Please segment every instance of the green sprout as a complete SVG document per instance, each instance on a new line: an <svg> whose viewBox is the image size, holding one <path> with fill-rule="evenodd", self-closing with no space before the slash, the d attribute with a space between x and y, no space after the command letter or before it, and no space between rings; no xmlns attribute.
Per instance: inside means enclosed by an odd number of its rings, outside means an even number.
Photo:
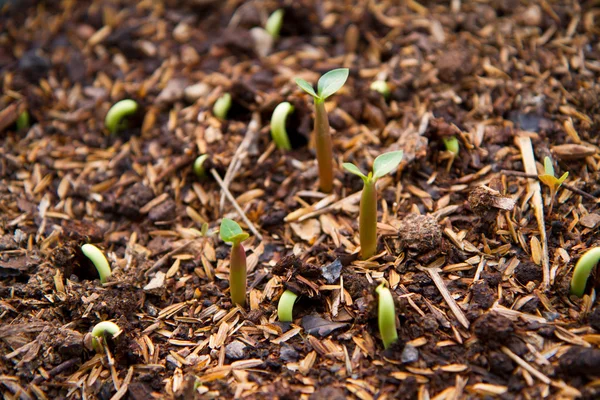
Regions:
<svg viewBox="0 0 600 400"><path fill-rule="evenodd" d="M18 131L24 130L29 128L30 124L30 116L27 110L24 110L18 117L16 121L16 127Z"/></svg>
<svg viewBox="0 0 600 400"><path fill-rule="evenodd" d="M290 114L294 111L294 107L288 102L282 102L274 109L271 121L271 135L273 140L279 149L287 150L291 150L291 145L287 134L286 127L286 120L289 114Z"/></svg>
<svg viewBox="0 0 600 400"><path fill-rule="evenodd" d="M375 255L377 248L377 204L376 181L380 178L391 172L398 166L402 159L403 151L393 151L381 155L376 158L373 165L373 172L369 172L368 176L364 175L357 166L351 163L344 163L342 167L349 172L358 176L363 180L364 184L360 202L359 231L362 258L367 259Z"/></svg>
<svg viewBox="0 0 600 400"><path fill-rule="evenodd" d="M102 353L102 345L99 339L101 338L104 339L108 333L113 339L118 336L122 331L119 326L112 322L108 321L104 321L95 325L91 332L92 342L92 348L97 352Z"/></svg>
<svg viewBox="0 0 600 400"><path fill-rule="evenodd" d="M389 86L386 81L381 80L377 80L377 81L372 82L370 86L370 89L378 92L382 95L383 95L385 99L389 98L391 92Z"/></svg>
<svg viewBox="0 0 600 400"><path fill-rule="evenodd" d="M382 282L376 289L378 296L378 324L380 333L385 349L389 348L398 338L396 323L396 317L394 301L390 289L385 286L385 282Z"/></svg>
<svg viewBox="0 0 600 400"><path fill-rule="evenodd" d="M344 84L348 77L350 71L346 68L331 70L325 74L318 80L317 89L315 93L313 86L301 78L296 78L296 82L298 86L313 97L315 106L315 124L314 128L317 158L319 170L320 188L324 193L330 193L333 188L333 160L332 139L329 131L330 127L324 103L326 99L338 91Z"/></svg>
<svg viewBox="0 0 600 400"><path fill-rule="evenodd" d="M284 15L284 11L282 9L278 9L271 14L268 19L265 26L265 30L274 38L272 39L278 39L283 20Z"/></svg>
<svg viewBox="0 0 600 400"><path fill-rule="evenodd" d="M136 113L138 109L138 104L133 100L129 99L125 99L118 102L113 105L108 112L105 118L105 125L112 134L116 133L121 129L125 128L126 124L125 117Z"/></svg>
<svg viewBox="0 0 600 400"><path fill-rule="evenodd" d="M106 258L100 249L95 246L91 244L84 244L81 249L85 256L90 259L96 268L98 272L100 279L101 283L106 283L108 278L111 276L111 269L109 264Z"/></svg>
<svg viewBox="0 0 600 400"><path fill-rule="evenodd" d="M209 156L207 154L203 154L196 158L196 159L193 165L193 170L196 175L200 178L202 178L206 177L206 173L205 169L203 165L206 160Z"/></svg>
<svg viewBox="0 0 600 400"><path fill-rule="evenodd" d="M244 306L246 301L246 276L247 272L246 257L245 251L241 243L249 237L249 234L243 231L237 223L231 219L223 218L220 227L220 236L223 241L233 244L231 252L229 282L230 280L230 294L233 303Z"/></svg>
<svg viewBox="0 0 600 400"><path fill-rule="evenodd" d="M459 152L459 143L458 139L454 136L450 136L452 137L443 137L442 139L447 151L451 153L454 157L458 156Z"/></svg>
<svg viewBox="0 0 600 400"><path fill-rule="evenodd" d="M550 192L550 204L548 214L550 215L552 211L554 200L556 193L559 188L566 179L570 173L566 172L559 178L556 178L554 169L550 157L545 157L544 162L544 167L545 173L538 176L539 180L543 183L549 188Z"/></svg>
<svg viewBox="0 0 600 400"><path fill-rule="evenodd" d="M293 307L296 300L298 296L290 290L286 290L281 296L279 300L278 307L278 317L281 322L293 322Z"/></svg>
<svg viewBox="0 0 600 400"><path fill-rule="evenodd" d="M228 112L231 107L232 101L231 95L229 93L225 93L214 103L213 110L213 114L218 118L223 120L226 119Z"/></svg>
<svg viewBox="0 0 600 400"><path fill-rule="evenodd" d="M589 276L594 268L600 260L600 247L595 247L595 248L588 250L578 261L575 267L572 279L570 285L570 293L580 298L583 296Z"/></svg>

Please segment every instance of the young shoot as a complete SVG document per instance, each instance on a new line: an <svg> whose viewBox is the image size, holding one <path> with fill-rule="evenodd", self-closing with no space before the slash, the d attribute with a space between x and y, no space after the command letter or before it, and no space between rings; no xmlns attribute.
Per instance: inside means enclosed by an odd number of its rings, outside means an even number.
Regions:
<svg viewBox="0 0 600 400"><path fill-rule="evenodd" d="M341 68L330 71L323 75L318 81L316 93L311 84L300 78L296 78L296 82L299 87L313 97L315 106L315 119L314 130L317 158L319 170L320 190L326 193L330 193L333 188L333 160L332 139L329 131L330 127L324 103L326 99L338 91L344 84L348 77L350 71L346 68Z"/></svg>
<svg viewBox="0 0 600 400"><path fill-rule="evenodd" d="M578 297L583 297L587 282L588 279L592 271L600 261L600 247L596 247L587 251L578 261L575 267L570 285L570 293Z"/></svg>
<svg viewBox="0 0 600 400"><path fill-rule="evenodd" d="M101 283L106 283L107 279L111 276L111 269L109 264L106 258L100 249L95 246L91 244L84 244L81 249L85 256L90 259L96 268L98 272L100 279Z"/></svg>
<svg viewBox="0 0 600 400"><path fill-rule="evenodd" d="M396 323L396 317L394 300L390 290L386 287L385 282L379 285L376 289L378 296L378 324L380 333L385 349L389 348L398 338Z"/></svg>
<svg viewBox="0 0 600 400"><path fill-rule="evenodd" d="M377 248L377 204L376 181L380 178L391 172L400 164L403 155L403 151L393 151L381 155L376 158L373 165L373 171L366 175L363 174L358 167L351 163L344 163L342 167L349 172L358 176L362 179L364 184L360 202L359 227L359 233L362 259L367 259L376 254Z"/></svg>
<svg viewBox="0 0 600 400"><path fill-rule="evenodd" d="M230 93L225 93L214 103L213 110L213 114L218 118L223 120L226 119L227 115L232 104L232 99Z"/></svg>
<svg viewBox="0 0 600 400"><path fill-rule="evenodd" d="M452 137L443 137L443 141L446 149L449 152L454 156L452 157L457 157L459 153L459 144L458 139L454 136L450 136Z"/></svg>
<svg viewBox="0 0 600 400"><path fill-rule="evenodd" d="M296 300L298 296L290 290L286 290L282 295L279 300L278 307L278 317L281 322L293 322L293 307Z"/></svg>
<svg viewBox="0 0 600 400"><path fill-rule="evenodd" d="M112 322L108 321L104 321L95 325L91 333L91 341L92 347L96 352L101 353L103 349L100 338L104 339L108 335L113 338L117 337L122 331L119 326Z"/></svg>
<svg viewBox="0 0 600 400"><path fill-rule="evenodd" d="M265 26L265 30L269 33L274 40L278 39L282 24L284 15L284 9L278 9L271 14L268 19Z"/></svg>
<svg viewBox="0 0 600 400"><path fill-rule="evenodd" d="M391 93L389 86L386 81L381 80L377 80L377 81L372 82L370 86L370 89L378 92L382 95L383 95L385 99L388 99Z"/></svg>
<svg viewBox="0 0 600 400"><path fill-rule="evenodd" d="M294 107L288 102L282 102L274 109L271 121L271 134L272 138L276 145L280 149L287 150L291 150L291 145L287 134L286 127L286 121L288 116L294 111Z"/></svg>
<svg viewBox="0 0 600 400"><path fill-rule="evenodd" d="M550 157L545 157L544 162L544 167L545 173L538 176L539 180L543 183L549 188L550 192L550 204L548 214L551 215L553 206L555 196L559 188L566 179L570 173L566 172L559 178L556 178L554 169Z"/></svg>
<svg viewBox="0 0 600 400"><path fill-rule="evenodd" d="M230 273L229 277L231 298L233 303L244 307L246 300L246 277L247 271L245 251L241 243L249 237L248 233L244 232L236 222L230 219L224 218L221 223L220 228L220 237L225 242L233 244L231 252L230 265Z"/></svg>
<svg viewBox="0 0 600 400"><path fill-rule="evenodd" d="M204 178L206 177L206 173L205 169L203 165L206 160L209 156L207 154L203 154L196 158L196 159L193 165L193 170L195 174L196 174L198 178Z"/></svg>
<svg viewBox="0 0 600 400"><path fill-rule="evenodd" d="M113 105L108 112L105 118L105 125L108 130L113 134L117 133L121 129L126 128L126 117L136 113L138 109L138 104L133 100L129 99L125 99L118 102Z"/></svg>
<svg viewBox="0 0 600 400"><path fill-rule="evenodd" d="M30 124L30 116L27 110L24 110L18 117L16 121L16 127L18 131L24 130L29 128Z"/></svg>

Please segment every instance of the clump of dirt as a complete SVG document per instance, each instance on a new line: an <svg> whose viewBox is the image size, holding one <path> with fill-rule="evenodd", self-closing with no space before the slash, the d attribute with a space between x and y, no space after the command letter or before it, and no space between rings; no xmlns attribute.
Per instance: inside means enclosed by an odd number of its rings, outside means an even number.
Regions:
<svg viewBox="0 0 600 400"><path fill-rule="evenodd" d="M401 220L398 230L398 236L405 248L418 253L426 252L440 247L442 239L442 231L435 217L428 215L422 215L411 213Z"/></svg>
<svg viewBox="0 0 600 400"><path fill-rule="evenodd" d="M290 255L283 258L276 264L272 271L273 275L281 276L285 281L284 283L286 288L299 295L305 295L309 297L315 297L315 292L314 287L310 284L314 282L318 287L322 274L321 268L311 264L303 262L301 259L294 255Z"/></svg>
<svg viewBox="0 0 600 400"><path fill-rule="evenodd" d="M565 353L559 360L559 368L565 373L574 376L580 375L597 376L600 374L600 349L587 348L576 346L574 346Z"/></svg>
<svg viewBox="0 0 600 400"><path fill-rule="evenodd" d="M540 282L542 279L542 271L540 267L534 263L530 262L524 262L518 265L515 271L515 275L517 279L521 284L525 285L531 281L536 282Z"/></svg>
<svg viewBox="0 0 600 400"><path fill-rule="evenodd" d="M497 348L509 342L515 331L512 321L505 317L493 312L482 315L473 325L473 331L480 341L481 341L491 348Z"/></svg>

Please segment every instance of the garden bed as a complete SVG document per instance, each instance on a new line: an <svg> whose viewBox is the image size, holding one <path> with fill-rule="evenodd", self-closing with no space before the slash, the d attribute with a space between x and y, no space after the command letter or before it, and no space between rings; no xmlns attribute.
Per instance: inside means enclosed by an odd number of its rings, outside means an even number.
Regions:
<svg viewBox="0 0 600 400"><path fill-rule="evenodd" d="M568 295L574 265L583 253L599 244L600 153L599 144L600 9L591 0L583 3L504 1L477 2L207 1L75 2L71 1L8 1L0 15L0 68L2 79L0 114L0 389L6 398L311 398L315 399L436 398L598 398L600 374L600 311L594 303L592 278L583 299ZM326 104L333 135L335 177L332 193L320 193L312 140L313 100L295 85L296 76L314 84L322 74L337 67L351 70L346 84ZM378 255L363 261L359 256L358 217L362 180L340 168L347 161L368 172L378 154L399 150L405 153L398 171L379 180ZM234 219L247 231L248 294L246 307L232 305L229 294L229 249L216 232L223 217ZM385 351L378 331L376 286L385 279L393 293L399 325L397 342ZM295 107L287 128L293 150L279 150L271 140L269 124L274 108L285 100ZM108 132L104 119L111 106L121 99L134 99L140 108L115 135ZM105 319L115 322L123 331L98 353L86 347L86 334ZM104 285L80 247L92 242L106 254L114 272ZM250 33L280 7L285 12L280 36L270 44ZM551 157L557 176L570 172L554 198L538 179L545 157ZM277 301L286 288L299 294L292 324L277 321ZM226 92L233 102L225 119L214 117L212 104ZM207 153L203 179L193 172L194 159ZM389 83L389 99L369 87L377 79ZM458 156L447 150L443 138L458 139Z"/></svg>

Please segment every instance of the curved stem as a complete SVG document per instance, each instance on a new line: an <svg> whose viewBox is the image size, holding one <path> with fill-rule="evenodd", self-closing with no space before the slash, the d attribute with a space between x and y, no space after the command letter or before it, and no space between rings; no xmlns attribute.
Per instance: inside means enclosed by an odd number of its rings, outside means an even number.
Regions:
<svg viewBox="0 0 600 400"><path fill-rule="evenodd" d="M92 345L93 349L97 352L102 352L102 346L97 338L104 337L108 334L112 337L118 336L122 332L119 326L112 322L108 321L102 321L94 326L91 333L92 337Z"/></svg>
<svg viewBox="0 0 600 400"><path fill-rule="evenodd" d="M290 290L286 290L282 295L279 300L278 307L278 317L281 322L293 322L293 307L296 300L298 296Z"/></svg>
<svg viewBox="0 0 600 400"><path fill-rule="evenodd" d="M314 128L317 158L319 171L320 189L325 193L330 193L333 188L333 160L332 139L329 131L330 127L326 110L324 105L324 101L315 98L315 124Z"/></svg>
<svg viewBox="0 0 600 400"><path fill-rule="evenodd" d="M359 228L359 232L361 248L361 259L367 259L376 254L377 248L377 196L375 183L375 179L368 178L364 180L364 185L360 202Z"/></svg>
<svg viewBox="0 0 600 400"><path fill-rule="evenodd" d="M575 267L570 286L570 292L578 297L582 297L584 293L589 276L594 267L597 265L600 260L600 247L595 247L584 254L578 261Z"/></svg>
<svg viewBox="0 0 600 400"><path fill-rule="evenodd" d="M111 269L107 260L102 251L95 246L91 244L84 244L81 249L85 256L89 258L97 269L100 279L101 283L105 283L111 275Z"/></svg>
<svg viewBox="0 0 600 400"><path fill-rule="evenodd" d="M240 306L244 306L246 301L246 276L247 274L246 257L245 251L241 243L238 242L233 244L231 252L230 269L230 275L229 279L230 283L230 293L233 304L239 304Z"/></svg>
<svg viewBox="0 0 600 400"><path fill-rule="evenodd" d="M398 339L398 336L396 326L396 320L394 300L390 290L382 283L377 287L376 291L379 297L378 308L378 323L381 337L386 349Z"/></svg>

